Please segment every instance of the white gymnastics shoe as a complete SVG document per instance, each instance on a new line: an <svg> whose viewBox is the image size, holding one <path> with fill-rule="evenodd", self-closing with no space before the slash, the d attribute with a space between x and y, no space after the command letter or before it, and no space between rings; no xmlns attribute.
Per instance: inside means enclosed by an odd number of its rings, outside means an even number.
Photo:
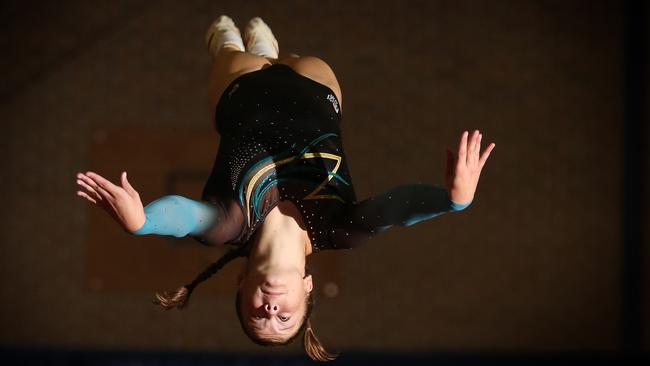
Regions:
<svg viewBox="0 0 650 366"><path fill-rule="evenodd" d="M244 44L239 30L235 25L232 19L225 15L221 15L210 25L206 33L205 40L209 53L213 60L215 59L218 51L225 45L235 45L240 51L245 52Z"/></svg>
<svg viewBox="0 0 650 366"><path fill-rule="evenodd" d="M278 42L267 24L259 17L254 17L247 24L244 31L244 41L246 45L246 49L248 52L269 58L278 59L279 47Z"/></svg>

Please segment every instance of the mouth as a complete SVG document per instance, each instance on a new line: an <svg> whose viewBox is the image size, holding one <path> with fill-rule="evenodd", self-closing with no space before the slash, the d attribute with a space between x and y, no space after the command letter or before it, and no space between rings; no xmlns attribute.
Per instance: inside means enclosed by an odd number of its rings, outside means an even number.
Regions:
<svg viewBox="0 0 650 366"><path fill-rule="evenodd" d="M268 291L280 291L285 289L286 287L286 282L278 279L269 280L271 279L266 279L261 285L261 289Z"/></svg>
<svg viewBox="0 0 650 366"><path fill-rule="evenodd" d="M262 288L261 290L263 294L271 296L276 296L283 295L286 293L275 289L267 288Z"/></svg>

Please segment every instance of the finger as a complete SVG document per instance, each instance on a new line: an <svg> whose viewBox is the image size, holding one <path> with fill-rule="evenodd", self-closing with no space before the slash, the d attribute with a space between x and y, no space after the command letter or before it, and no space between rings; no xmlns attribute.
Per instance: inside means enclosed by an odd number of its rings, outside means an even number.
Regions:
<svg viewBox="0 0 650 366"><path fill-rule="evenodd" d="M97 184L93 179L88 176L84 174L81 173L77 175L79 177L90 186L99 194L104 198L108 199L112 198L112 195L104 189Z"/></svg>
<svg viewBox="0 0 650 366"><path fill-rule="evenodd" d="M485 164L491 152L494 148L496 145L495 143L491 143L486 149L482 155L479 161L479 166L482 168Z"/></svg>
<svg viewBox="0 0 650 366"><path fill-rule="evenodd" d="M91 179L84 174L82 173L78 173L76 177L81 180L85 182L86 184L91 185L96 185L92 179Z"/></svg>
<svg viewBox="0 0 650 366"><path fill-rule="evenodd" d="M479 157L481 149L482 134L479 132L476 145L474 157L474 161L476 164L480 160Z"/></svg>
<svg viewBox="0 0 650 366"><path fill-rule="evenodd" d="M100 194L96 192L93 188L82 180L81 179L77 179L77 184L81 186L95 198L101 200L102 198Z"/></svg>
<svg viewBox="0 0 650 366"><path fill-rule="evenodd" d="M116 186L112 183L98 174L91 172L86 172L87 176L97 183L97 185L104 189L105 190L113 196L117 196L120 192L120 188Z"/></svg>
<svg viewBox="0 0 650 366"><path fill-rule="evenodd" d="M476 160L476 153L477 155L476 149L478 137L478 130L475 130L472 134L469 144L468 150L467 163L470 164L475 162Z"/></svg>
<svg viewBox="0 0 650 366"><path fill-rule="evenodd" d="M77 191L77 195L81 197L85 198L89 201L95 204L97 203L94 199L84 192L80 191Z"/></svg>
<svg viewBox="0 0 650 366"><path fill-rule="evenodd" d="M103 197L110 198L111 196L109 193L99 186L98 185L94 180L84 174L80 173L77 176L89 186L97 193L98 193L103 200Z"/></svg>
<svg viewBox="0 0 650 366"><path fill-rule="evenodd" d="M108 212L111 217L121 224L121 220L120 219L117 215L113 206L111 205L109 200L103 200L98 202L84 192L80 191L77 191L77 195L86 199L94 204L98 205L99 206L107 212Z"/></svg>
<svg viewBox="0 0 650 366"><path fill-rule="evenodd" d="M458 158L458 162L466 162L467 150L467 145L468 131L464 131L462 135L459 143Z"/></svg>
<svg viewBox="0 0 650 366"><path fill-rule="evenodd" d="M129 195L133 196L138 193L137 192L128 181L127 174L126 170L125 172L122 173L121 177L122 187L126 190Z"/></svg>

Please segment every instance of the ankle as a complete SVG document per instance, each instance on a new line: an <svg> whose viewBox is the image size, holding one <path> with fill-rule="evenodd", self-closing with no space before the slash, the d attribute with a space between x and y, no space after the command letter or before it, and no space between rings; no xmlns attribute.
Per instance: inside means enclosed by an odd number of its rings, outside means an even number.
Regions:
<svg viewBox="0 0 650 366"><path fill-rule="evenodd" d="M226 43L221 47L221 51L234 52L238 52L242 53L246 51L241 51L240 47L238 45L230 43Z"/></svg>
<svg viewBox="0 0 650 366"><path fill-rule="evenodd" d="M229 48L228 52L236 51L245 52L245 47L239 30L234 23L228 16L222 15L215 20L208 28L205 38L208 51L212 59L215 60L218 53L227 48Z"/></svg>

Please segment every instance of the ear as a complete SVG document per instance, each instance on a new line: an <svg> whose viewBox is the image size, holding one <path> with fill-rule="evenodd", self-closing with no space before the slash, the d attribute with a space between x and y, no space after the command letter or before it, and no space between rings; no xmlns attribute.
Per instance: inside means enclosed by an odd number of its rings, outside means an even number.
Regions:
<svg viewBox="0 0 650 366"><path fill-rule="evenodd" d="M241 270L238 274L236 280L237 281L236 283L238 287L241 287L243 281L246 276L247 270L248 260L245 260L241 269Z"/></svg>
<svg viewBox="0 0 650 366"><path fill-rule="evenodd" d="M313 282L312 275L308 275L303 278L303 284L305 289L307 293L310 293L313 289Z"/></svg>
<svg viewBox="0 0 650 366"><path fill-rule="evenodd" d="M241 287L243 281L245 277L245 273L244 272L240 272L237 276L236 283L238 287Z"/></svg>

